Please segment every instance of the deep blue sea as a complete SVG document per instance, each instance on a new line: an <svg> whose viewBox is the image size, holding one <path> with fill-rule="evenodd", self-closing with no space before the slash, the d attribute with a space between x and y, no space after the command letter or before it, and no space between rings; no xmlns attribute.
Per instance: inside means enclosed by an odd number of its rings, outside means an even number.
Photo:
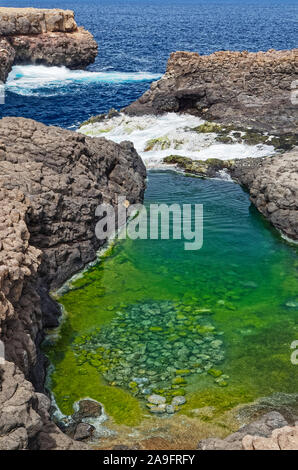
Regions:
<svg viewBox="0 0 298 470"><path fill-rule="evenodd" d="M169 54L176 50L196 51L202 54L208 54L218 50L250 50L287 49L297 46L297 26L298 2L291 0L270 1L266 0L253 1L247 0L186 0L182 1L156 0L16 0L4 2L3 6L18 7L61 8L74 10L77 22L93 33L99 45L99 52L95 63L90 66L88 70L94 73L71 73L66 70L53 69L48 71L41 67L20 67L15 70L7 85L6 102L0 109L0 114L29 117L50 124L73 128L92 115L105 112L112 107L119 109L136 99L149 87L149 83L164 72Z"/></svg>

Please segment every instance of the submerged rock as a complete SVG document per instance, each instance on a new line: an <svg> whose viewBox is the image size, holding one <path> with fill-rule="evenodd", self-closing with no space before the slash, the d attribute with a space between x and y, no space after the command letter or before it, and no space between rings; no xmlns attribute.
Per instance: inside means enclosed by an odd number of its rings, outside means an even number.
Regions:
<svg viewBox="0 0 298 470"><path fill-rule="evenodd" d="M97 370L111 386L120 386L129 390L131 394L146 400L148 408L161 413L161 409L155 410L154 406L170 404L173 398L178 396L176 405L185 401L185 396L188 377L194 374L201 374L213 367L224 359L223 342L217 335L217 331L210 321L210 310L196 305L174 304L170 302L150 302L130 305L118 311L110 324L86 336L77 338L72 346L78 363L82 363L82 358Z"/></svg>
<svg viewBox="0 0 298 470"><path fill-rule="evenodd" d="M186 401L185 397L181 396L175 396L172 401L172 405L174 406L178 406L182 405L186 403Z"/></svg>
<svg viewBox="0 0 298 470"><path fill-rule="evenodd" d="M154 394L149 396L148 399L149 402L157 405L164 404L166 402L166 398L163 397L159 395Z"/></svg>
<svg viewBox="0 0 298 470"><path fill-rule="evenodd" d="M291 300L287 301L285 305L287 306L285 307L294 308L298 308L298 300Z"/></svg>
<svg viewBox="0 0 298 470"><path fill-rule="evenodd" d="M150 408L150 412L159 414L167 412L166 411L167 405L165 404L160 404L158 405L152 405Z"/></svg>

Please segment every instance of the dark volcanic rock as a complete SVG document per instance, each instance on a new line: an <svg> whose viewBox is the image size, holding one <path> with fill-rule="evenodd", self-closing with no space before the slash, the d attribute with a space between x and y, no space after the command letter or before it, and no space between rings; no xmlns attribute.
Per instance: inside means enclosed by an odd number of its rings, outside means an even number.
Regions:
<svg viewBox="0 0 298 470"><path fill-rule="evenodd" d="M158 81L151 84L151 88L144 95L131 105L124 109L126 113L134 115L155 114L170 112L186 112L201 116L205 119L242 126L251 126L256 129L279 133L293 132L297 131L298 113L298 108L293 95L293 89L297 83L298 75L298 49L287 51L272 51L255 53L241 52L216 52L208 56L201 56L197 53L185 52L178 52L172 53L168 62L166 74Z"/></svg>
<svg viewBox="0 0 298 470"><path fill-rule="evenodd" d="M163 163L172 164L184 170L185 172L203 177L217 177L221 176L221 171L224 170L231 175L234 180L247 188L250 194L250 199L260 212L279 230L285 235L291 239L298 240L298 152L296 147L291 151L273 157L240 159L223 161L213 158L203 161L173 155L165 158Z"/></svg>
<svg viewBox="0 0 298 470"><path fill-rule="evenodd" d="M79 448L84 444L75 443L61 432L50 420L48 399L45 395L35 392L28 379L33 380L35 387L42 391L44 366L42 356L36 347L42 338L43 328L56 323L58 308L48 295L49 288L59 287L63 282L95 257L96 251L103 242L95 237L94 231L96 222L95 209L102 201L115 205L119 195L126 196L131 203L142 201L145 187L145 167L131 143L125 142L119 145L103 139L92 139L77 133L53 127L49 127L31 120L20 118L5 118L0 120L0 339L5 345L5 363L0 365L0 449L24 449Z"/></svg>
<svg viewBox="0 0 298 470"><path fill-rule="evenodd" d="M19 189L31 200L31 206L28 216L28 225L31 235L30 244L43 250L43 259L39 274L51 289L56 288L96 257L96 252L101 243L95 236L95 208L102 202L116 204L118 195L125 195L131 203L140 202L143 197L145 187L144 180L146 172L144 165L130 142L124 142L119 145L103 138L93 139L80 134L55 127L49 127L29 119L17 118L3 118L0 122L0 187L8 189Z"/></svg>
<svg viewBox="0 0 298 470"><path fill-rule="evenodd" d="M6 39L0 37L0 80L1 82L5 82L14 62L15 58L15 51L14 49Z"/></svg>
<svg viewBox="0 0 298 470"><path fill-rule="evenodd" d="M80 441L85 440L91 437L95 428L91 425L87 423L79 423L76 427L74 435L74 440Z"/></svg>
<svg viewBox="0 0 298 470"><path fill-rule="evenodd" d="M78 28L72 11L55 9L51 10L28 8L6 8L2 7L0 10L0 80L5 81L10 71L13 64L42 64L54 66L64 65L70 68L84 68L95 60L97 53L97 44L92 35L83 28Z"/></svg>
<svg viewBox="0 0 298 470"><path fill-rule="evenodd" d="M298 151L297 148L282 155L258 159L254 159L236 160L234 165L231 170L232 177L249 190L251 200L257 208L277 229L290 238L294 240L298 240Z"/></svg>
<svg viewBox="0 0 298 470"><path fill-rule="evenodd" d="M101 404L94 400L86 399L83 400L80 400L79 404L79 408L77 412L72 415L73 420L75 421L79 421L86 418L96 418L102 415L102 408Z"/></svg>
<svg viewBox="0 0 298 470"><path fill-rule="evenodd" d="M81 27L76 33L63 33L59 32L45 33L38 35L19 35L10 38L10 43L15 52L14 64L42 64L52 66L58 66L63 65L71 69L77 69L84 68L95 60L97 53L97 45L90 33Z"/></svg>

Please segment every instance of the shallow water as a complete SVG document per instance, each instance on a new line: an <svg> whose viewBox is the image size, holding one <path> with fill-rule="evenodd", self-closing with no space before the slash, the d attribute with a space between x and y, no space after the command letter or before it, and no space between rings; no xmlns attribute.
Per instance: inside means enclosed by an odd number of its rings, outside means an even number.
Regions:
<svg viewBox="0 0 298 470"><path fill-rule="evenodd" d="M298 271L297 248L286 243L269 225L250 204L248 195L235 183L217 180L202 180L167 171L150 173L145 203L199 203L204 205L204 241L202 249L197 251L184 251L184 240L121 240L105 253L102 260L71 283L58 298L67 313L62 324L58 337L48 349L48 354L55 369L51 377L51 387L61 411L71 415L74 401L89 396L103 403L108 414L115 423L136 426L148 415L145 404L148 386L170 400L174 394L185 394L187 402L177 413L192 416L199 409L211 406L217 416L238 405L275 392L297 393L298 381L296 367L290 361L290 344L298 337L297 313ZM146 385L135 383L141 378L146 378ZM170 368L169 376L164 372Z"/></svg>

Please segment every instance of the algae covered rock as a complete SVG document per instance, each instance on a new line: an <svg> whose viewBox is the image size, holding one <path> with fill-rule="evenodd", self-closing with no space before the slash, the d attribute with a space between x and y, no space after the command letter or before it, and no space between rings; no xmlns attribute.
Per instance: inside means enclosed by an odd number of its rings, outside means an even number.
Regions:
<svg viewBox="0 0 298 470"><path fill-rule="evenodd" d="M163 163L173 165L184 170L187 173L193 174L197 176L210 178L217 177L222 170L228 169L233 166L234 160L222 160L215 158L210 158L206 160L193 160L187 157L176 155L171 155L163 158Z"/></svg>
<svg viewBox="0 0 298 470"><path fill-rule="evenodd" d="M166 401L167 400L163 397L159 395L155 394L148 396L148 401L153 404L157 405L164 404Z"/></svg>
<svg viewBox="0 0 298 470"><path fill-rule="evenodd" d="M172 403L173 406L178 406L182 405L186 403L186 400L184 396L177 396L173 398Z"/></svg>

